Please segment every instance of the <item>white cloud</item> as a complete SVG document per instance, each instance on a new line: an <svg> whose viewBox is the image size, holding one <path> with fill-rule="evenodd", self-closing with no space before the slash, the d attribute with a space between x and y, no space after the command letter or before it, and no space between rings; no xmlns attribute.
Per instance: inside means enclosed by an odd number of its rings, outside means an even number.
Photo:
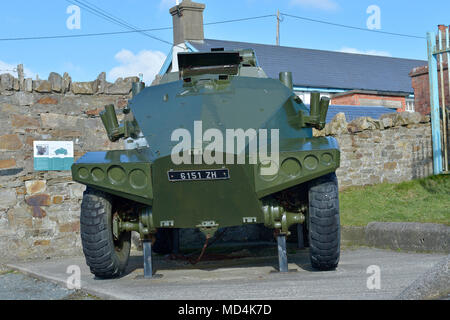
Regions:
<svg viewBox="0 0 450 320"><path fill-rule="evenodd" d="M338 9L339 5L333 0L291 0L291 5L298 5L303 7L307 7L317 9L329 11L333 11Z"/></svg>
<svg viewBox="0 0 450 320"><path fill-rule="evenodd" d="M175 0L161 0L159 6L160 9L169 8L173 7L174 6L175 6L177 1ZM182 0L178 1L181 2L181 1Z"/></svg>
<svg viewBox="0 0 450 320"><path fill-rule="evenodd" d="M10 73L12 75L16 77L18 77L16 69L18 64L11 64L4 62L0 60L0 74L6 73ZM24 68L25 77L28 78L34 78L36 74L29 69L28 68Z"/></svg>
<svg viewBox="0 0 450 320"><path fill-rule="evenodd" d="M358 54L370 55L383 56L392 57L392 56L389 52L385 51L371 50L359 50L355 48L345 47L344 47L340 49L340 52Z"/></svg>
<svg viewBox="0 0 450 320"><path fill-rule="evenodd" d="M109 71L107 75L108 81L115 81L117 78L122 77L138 76L142 72L144 76L144 81L148 86L152 82L165 61L166 55L160 51L144 50L136 54L126 49L123 49L115 55L115 58L120 64Z"/></svg>

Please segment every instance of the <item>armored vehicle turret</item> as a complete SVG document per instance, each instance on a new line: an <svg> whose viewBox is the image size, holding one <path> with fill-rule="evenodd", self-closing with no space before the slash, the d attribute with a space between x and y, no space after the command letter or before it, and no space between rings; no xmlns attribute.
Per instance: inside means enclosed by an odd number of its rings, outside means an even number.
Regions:
<svg viewBox="0 0 450 320"><path fill-rule="evenodd" d="M137 231L144 242L145 275L151 276L151 250L170 252L174 242L166 235L168 231L186 228L199 228L209 240L219 228L255 224L261 224L276 231L279 247L280 271L287 271L286 238L297 225L307 238L312 266L321 270L335 269L338 264L340 235L338 188L335 172L340 163L340 152L336 140L331 137L313 137L312 128L323 129L330 99L313 92L309 109L294 92L291 72L281 72L278 79L268 78L257 62L255 54L252 50L228 51L178 54L178 71L165 74L156 85L146 87L142 82L134 84L132 98L123 110L125 119L119 125L114 106L107 106L100 115L110 141L125 139L128 150L88 152L71 167L74 180L87 186L81 206L81 235L83 248L87 263L96 276L106 278L118 276L125 270L130 252L131 231Z"/></svg>

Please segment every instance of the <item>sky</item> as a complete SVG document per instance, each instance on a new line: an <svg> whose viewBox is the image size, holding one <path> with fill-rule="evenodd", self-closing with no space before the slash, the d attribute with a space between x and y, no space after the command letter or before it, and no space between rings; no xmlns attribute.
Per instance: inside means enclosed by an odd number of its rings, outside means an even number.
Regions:
<svg viewBox="0 0 450 320"><path fill-rule="evenodd" d="M74 12L69 10L72 4L65 0L24 0L20 1L2 1L0 16L0 74L12 70L20 63L24 64L26 77L46 79L50 72L69 73L73 81L93 81L102 71L106 72L108 81L115 81L118 77L135 76L142 72L146 82L150 83L162 65L171 48L173 38L172 29L148 32L166 42L159 41L138 33L92 37L57 39L6 41L1 40L7 38L84 34L122 31L126 29L101 18L80 7L79 29L69 29L66 21L77 24L72 17ZM283 13L367 29L368 20L382 31L407 34L425 37L428 31L437 31L437 24L449 24L450 0L423 1L385 0L196 0L206 4L204 23L274 14L279 10ZM282 15L280 45L286 46L377 55L426 60L427 56L426 40L394 36L315 23ZM168 11L177 0L83 0L139 28L146 29L172 26L172 18ZM205 38L269 44L276 44L276 17L268 17L255 20L205 26ZM374 6L379 7L379 20L372 20L374 11L368 10Z"/></svg>

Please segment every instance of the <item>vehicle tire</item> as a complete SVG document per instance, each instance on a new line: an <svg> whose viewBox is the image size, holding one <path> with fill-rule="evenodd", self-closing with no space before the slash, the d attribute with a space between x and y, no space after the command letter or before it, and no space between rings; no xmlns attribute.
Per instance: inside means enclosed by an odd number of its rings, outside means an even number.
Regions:
<svg viewBox="0 0 450 320"><path fill-rule="evenodd" d="M112 230L113 202L113 198L109 195L103 192L88 187L84 193L81 208L80 227L83 250L87 264L94 275L100 278L112 278L120 276L124 271L127 265L129 257L131 244L131 232L125 232L121 233L119 239L114 239Z"/></svg>
<svg viewBox="0 0 450 320"><path fill-rule="evenodd" d="M309 200L308 224L309 230L308 235L310 250L310 259L313 268L324 271L329 270L333 270L338 266L340 255L340 222L339 211L338 182L335 173L332 173L311 181L308 194Z"/></svg>

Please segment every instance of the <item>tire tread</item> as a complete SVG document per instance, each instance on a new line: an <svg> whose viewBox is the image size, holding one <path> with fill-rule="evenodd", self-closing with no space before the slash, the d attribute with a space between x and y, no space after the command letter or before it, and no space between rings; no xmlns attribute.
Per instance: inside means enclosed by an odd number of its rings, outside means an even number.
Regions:
<svg viewBox="0 0 450 320"><path fill-rule="evenodd" d="M108 223L108 217L111 213L112 207L112 198L106 193L88 187L84 193L81 206L80 225L81 236L83 251L87 264L94 275L100 278L112 278L120 276L124 270L129 256L129 245L125 248L128 252L125 252L125 257L121 259L117 256L111 233L111 229Z"/></svg>
<svg viewBox="0 0 450 320"><path fill-rule="evenodd" d="M309 186L309 231L310 253L310 258L313 268L320 270L334 270L338 265L340 257L340 226L339 209L338 184L336 174L332 173L312 181Z"/></svg>

